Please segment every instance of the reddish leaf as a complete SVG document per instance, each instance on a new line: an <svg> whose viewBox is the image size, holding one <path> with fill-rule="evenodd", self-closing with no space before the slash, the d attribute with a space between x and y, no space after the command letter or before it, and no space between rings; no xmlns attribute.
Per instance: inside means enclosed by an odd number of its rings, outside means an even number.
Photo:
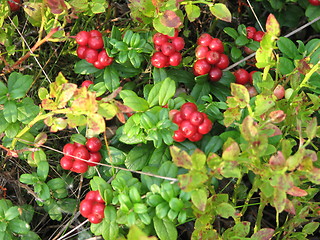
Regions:
<svg viewBox="0 0 320 240"><path fill-rule="evenodd" d="M288 190L287 193L288 194L293 196L300 197L306 196L309 194L306 191L298 187L294 186Z"/></svg>
<svg viewBox="0 0 320 240"><path fill-rule="evenodd" d="M175 146L171 146L170 148L170 152L174 163L179 167L182 167L187 169L191 169L192 167L192 161L190 156L184 151Z"/></svg>
<svg viewBox="0 0 320 240"><path fill-rule="evenodd" d="M166 10L162 16L160 18L160 22L164 25L171 28L178 28L182 23L180 18L175 12L170 10Z"/></svg>
<svg viewBox="0 0 320 240"><path fill-rule="evenodd" d="M274 123L279 123L285 120L286 116L286 114L281 110L278 110L270 112L269 116L271 121Z"/></svg>
<svg viewBox="0 0 320 240"><path fill-rule="evenodd" d="M285 165L286 160L285 159L282 152L280 151L278 151L276 155L271 156L269 162L271 168L275 170L276 169L278 168L276 167L284 167Z"/></svg>
<svg viewBox="0 0 320 240"><path fill-rule="evenodd" d="M302 59L301 59L298 61L297 68L299 72L300 73L304 75L308 73L310 70L311 69L308 63L311 60L308 58L304 58Z"/></svg>
<svg viewBox="0 0 320 240"><path fill-rule="evenodd" d="M43 132L42 132L40 133L39 133L36 137L34 141L34 146L37 147L38 147L44 144L47 140L47 134Z"/></svg>
<svg viewBox="0 0 320 240"><path fill-rule="evenodd" d="M274 229L268 228L264 228L260 230L259 231L252 235L251 239L254 240L270 240L272 237L275 231Z"/></svg>
<svg viewBox="0 0 320 240"><path fill-rule="evenodd" d="M65 10L67 10L67 5L66 5L64 0L47 0L48 7L50 8L52 13L55 14L60 14Z"/></svg>
<svg viewBox="0 0 320 240"><path fill-rule="evenodd" d="M293 202L288 199L286 199L286 202L285 211L293 215L297 214L296 213L296 211Z"/></svg>
<svg viewBox="0 0 320 240"><path fill-rule="evenodd" d="M268 19L267 17L266 28L267 32L270 33L275 36L279 36L280 34L280 26L275 17L273 14L269 14Z"/></svg>

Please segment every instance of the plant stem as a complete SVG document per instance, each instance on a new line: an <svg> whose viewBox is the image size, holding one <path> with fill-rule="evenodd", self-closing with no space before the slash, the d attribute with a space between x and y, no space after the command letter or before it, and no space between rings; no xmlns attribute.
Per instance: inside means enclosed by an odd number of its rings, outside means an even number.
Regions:
<svg viewBox="0 0 320 240"><path fill-rule="evenodd" d="M254 233L258 232L261 228L261 222L263 215L263 211L266 205L266 204L263 198L262 197L258 211L257 217L254 229Z"/></svg>

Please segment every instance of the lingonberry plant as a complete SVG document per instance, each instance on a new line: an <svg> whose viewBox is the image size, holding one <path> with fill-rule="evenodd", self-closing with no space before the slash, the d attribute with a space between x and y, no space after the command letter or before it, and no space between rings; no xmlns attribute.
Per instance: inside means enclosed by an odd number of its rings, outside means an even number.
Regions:
<svg viewBox="0 0 320 240"><path fill-rule="evenodd" d="M44 239L95 238L113 240L154 239L169 240L192 239L256 239L311 239L319 236L319 187L320 183L319 142L319 120L320 22L318 1L279 0L221 1L134 0L124 1L24 1L4 0L0 7L0 136L1 141L0 208L0 239Z"/></svg>

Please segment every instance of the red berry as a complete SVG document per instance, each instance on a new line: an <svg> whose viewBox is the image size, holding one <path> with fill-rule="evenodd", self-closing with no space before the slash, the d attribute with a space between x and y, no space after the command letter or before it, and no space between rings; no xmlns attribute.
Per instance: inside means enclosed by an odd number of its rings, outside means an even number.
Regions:
<svg viewBox="0 0 320 240"><path fill-rule="evenodd" d="M316 6L320 6L320 0L308 0L310 4Z"/></svg>
<svg viewBox="0 0 320 240"><path fill-rule="evenodd" d="M102 33L97 30L93 30L89 31L89 33L91 38L94 37L102 37Z"/></svg>
<svg viewBox="0 0 320 240"><path fill-rule="evenodd" d="M251 54L255 52L255 51L246 46L244 46L243 49L246 54Z"/></svg>
<svg viewBox="0 0 320 240"><path fill-rule="evenodd" d="M176 51L180 51L184 48L185 44L185 42L183 38L181 37L177 37L172 39L172 44L174 47Z"/></svg>
<svg viewBox="0 0 320 240"><path fill-rule="evenodd" d="M86 218L88 218L88 217L92 212L92 210L94 203L92 200L85 199L80 202L79 210L82 216Z"/></svg>
<svg viewBox="0 0 320 240"><path fill-rule="evenodd" d="M256 41L260 42L262 39L265 33L262 31L258 31L254 34L253 39L255 41Z"/></svg>
<svg viewBox="0 0 320 240"><path fill-rule="evenodd" d="M94 191L90 191L86 194L85 199L94 201L95 202L96 201L96 197L99 192L98 190Z"/></svg>
<svg viewBox="0 0 320 240"><path fill-rule="evenodd" d="M83 146L79 147L77 147L73 152L74 158L77 160L87 160L91 157L90 156L89 152L87 148Z"/></svg>
<svg viewBox="0 0 320 240"><path fill-rule="evenodd" d="M204 34L201 34L197 41L197 44L200 45L205 46L209 46L210 42L211 44L212 37L211 35L207 33L202 33Z"/></svg>
<svg viewBox="0 0 320 240"><path fill-rule="evenodd" d="M69 158L64 156L64 158L63 156L60 160L60 164L62 168L66 170L70 170L72 168L73 164L73 159Z"/></svg>
<svg viewBox="0 0 320 240"><path fill-rule="evenodd" d="M183 120L183 119L181 115L181 112L180 111L178 112L173 116L172 121L172 122L177 124L178 126Z"/></svg>
<svg viewBox="0 0 320 240"><path fill-rule="evenodd" d="M220 52L218 53L223 53L224 51L224 46L221 40L217 38L213 38L210 43L209 46L209 48L213 51Z"/></svg>
<svg viewBox="0 0 320 240"><path fill-rule="evenodd" d="M104 44L102 37L93 37L89 38L88 42L88 46L93 49L97 49L96 50L103 48Z"/></svg>
<svg viewBox="0 0 320 240"><path fill-rule="evenodd" d="M180 110L180 111L185 109L186 108L191 108L195 110L193 111L197 111L198 109L197 105L195 103L189 102L184 103L181 107Z"/></svg>
<svg viewBox="0 0 320 240"><path fill-rule="evenodd" d="M110 65L111 63L112 65L113 59L113 58L108 56L108 55L105 49L104 49L100 51L98 55L98 60L104 67L105 65L105 67Z"/></svg>
<svg viewBox="0 0 320 240"><path fill-rule="evenodd" d="M95 164L100 162L102 157L100 153L98 152L91 152L90 154L90 158L87 160L90 161L86 163L90 166L95 166L98 164Z"/></svg>
<svg viewBox="0 0 320 240"><path fill-rule="evenodd" d="M241 68L241 69L236 70L234 73L234 75L236 79L236 83L244 85L248 83L250 78L250 74L244 69Z"/></svg>
<svg viewBox="0 0 320 240"><path fill-rule="evenodd" d="M189 120L191 124L196 125L194 126L198 126L201 125L204 119L204 117L202 113L197 111L195 113L194 111L191 115Z"/></svg>
<svg viewBox="0 0 320 240"><path fill-rule="evenodd" d="M97 152L101 149L102 145L102 144L99 138L96 137L92 137L87 140L85 145L87 149L91 152Z"/></svg>
<svg viewBox="0 0 320 240"><path fill-rule="evenodd" d="M105 203L102 197L101 196L99 191L98 190L94 191L96 192L95 199L96 202L101 203Z"/></svg>
<svg viewBox="0 0 320 240"><path fill-rule="evenodd" d="M198 110L196 104L190 102L186 102L188 103L183 104L180 109L181 118L187 120L185 119L190 119L191 115L193 112L197 112Z"/></svg>
<svg viewBox="0 0 320 240"><path fill-rule="evenodd" d="M176 109L173 109L169 111L169 119L172 120L173 120L174 115L178 113L179 111L180 113L180 111Z"/></svg>
<svg viewBox="0 0 320 240"><path fill-rule="evenodd" d="M76 148L76 146L75 145L71 143L66 143L68 144L64 145L63 150L63 154L64 152L65 157L72 159L73 159L73 157L69 155L73 155L74 151Z"/></svg>
<svg viewBox="0 0 320 240"><path fill-rule="evenodd" d="M101 62L97 60L97 61L94 62L93 65L95 68L100 69L104 69L105 67Z"/></svg>
<svg viewBox="0 0 320 240"><path fill-rule="evenodd" d="M169 64L172 66L177 66L181 63L182 59L182 55L178 52L173 53L170 57L169 55Z"/></svg>
<svg viewBox="0 0 320 240"><path fill-rule="evenodd" d="M73 163L73 165L71 169L70 170L77 173L84 173L88 170L88 166L87 163L81 160L75 160Z"/></svg>
<svg viewBox="0 0 320 240"><path fill-rule="evenodd" d="M101 217L94 214L90 214L88 217L88 219L91 223L96 224L100 223L101 222L103 218L101 218Z"/></svg>
<svg viewBox="0 0 320 240"><path fill-rule="evenodd" d="M169 56L170 56L174 53L176 52L175 49L174 45L171 43L169 42L167 42L161 45L161 51L164 55Z"/></svg>
<svg viewBox="0 0 320 240"><path fill-rule="evenodd" d="M183 132L179 129L175 131L174 134L173 139L177 142L182 142L186 140L186 136L185 138Z"/></svg>
<svg viewBox="0 0 320 240"><path fill-rule="evenodd" d="M213 125L210 119L208 118L204 118L204 120L202 124L198 126L198 132L201 134L206 134L210 132L212 128L212 124Z"/></svg>
<svg viewBox="0 0 320 240"><path fill-rule="evenodd" d="M195 55L197 59L201 59L206 58L206 55L209 50L210 49L206 46L200 45L195 49Z"/></svg>
<svg viewBox="0 0 320 240"><path fill-rule="evenodd" d="M90 33L86 31L81 31L77 33L76 38L76 42L81 46L85 46L87 45L90 38Z"/></svg>
<svg viewBox="0 0 320 240"><path fill-rule="evenodd" d="M85 46L80 46L82 45L78 46L76 51L77 55L80 59L85 59L86 55L85 56L85 51L89 48Z"/></svg>
<svg viewBox="0 0 320 240"><path fill-rule="evenodd" d="M254 34L256 33L256 28L251 26L247 26L249 27L246 27L246 30L247 34L246 35L248 39L253 39Z"/></svg>
<svg viewBox="0 0 320 240"><path fill-rule="evenodd" d="M247 86L247 89L249 93L250 98L251 98L257 95L258 93L254 86Z"/></svg>
<svg viewBox="0 0 320 240"><path fill-rule="evenodd" d="M281 85L277 85L273 92L273 93L277 98L278 99L282 99L285 95L285 90L283 86Z"/></svg>
<svg viewBox="0 0 320 240"><path fill-rule="evenodd" d="M93 82L89 80L85 80L82 84L82 86L90 87L88 86L94 83ZM84 147L85 145L81 143L77 142L74 142L74 144L77 148L80 147Z"/></svg>
<svg viewBox="0 0 320 240"><path fill-rule="evenodd" d="M209 73L210 69L211 69L211 65L208 63L206 59L199 59L194 63L193 70L193 71L196 76L202 75L206 75L205 74Z"/></svg>
<svg viewBox="0 0 320 240"><path fill-rule="evenodd" d="M189 140L193 142L197 142L201 140L203 136L203 134L201 134L198 132L195 133L195 134L188 138Z"/></svg>
<svg viewBox="0 0 320 240"><path fill-rule="evenodd" d="M182 121L180 125L180 129L182 132L184 137L188 138L195 134L197 131L197 127L192 124L191 124L189 120L185 120L183 121Z"/></svg>
<svg viewBox="0 0 320 240"><path fill-rule="evenodd" d="M222 70L219 68L214 66L214 67L211 68L209 72L209 77L211 81L215 82L220 80L223 74Z"/></svg>
<svg viewBox="0 0 320 240"><path fill-rule="evenodd" d="M11 11L16 11L20 10L20 5L21 1L19 0L10 0L12 1L7 1L9 5Z"/></svg>
<svg viewBox="0 0 320 240"><path fill-rule="evenodd" d="M222 70L228 67L229 65L229 60L228 56L224 54L220 54L220 59L218 63L217 62L216 67L220 68Z"/></svg>
<svg viewBox="0 0 320 240"><path fill-rule="evenodd" d="M98 56L98 51L94 49L88 48L87 49L84 53L86 61L93 64L96 60L97 62Z"/></svg>
<svg viewBox="0 0 320 240"><path fill-rule="evenodd" d="M103 203L95 202L93 206L92 205L92 209L91 213L96 215L100 217L101 218L105 217L104 216L104 214L105 204Z"/></svg>
<svg viewBox="0 0 320 240"><path fill-rule="evenodd" d="M154 67L159 68L163 68L168 66L169 62L169 58L166 56L161 52L155 52L151 58L151 62Z"/></svg>
<svg viewBox="0 0 320 240"><path fill-rule="evenodd" d="M220 53L210 50L212 51L208 51L206 54L206 59L208 63L213 65L218 63L220 59Z"/></svg>
<svg viewBox="0 0 320 240"><path fill-rule="evenodd" d="M81 83L81 87L88 87L92 84L94 83L90 80L86 80ZM74 145L77 147L79 147L84 146L84 145L80 143L76 143L75 141Z"/></svg>
<svg viewBox="0 0 320 240"><path fill-rule="evenodd" d="M168 42L168 36L161 33L156 33L155 35L154 33L153 39L153 43L156 45L160 46L165 43Z"/></svg>

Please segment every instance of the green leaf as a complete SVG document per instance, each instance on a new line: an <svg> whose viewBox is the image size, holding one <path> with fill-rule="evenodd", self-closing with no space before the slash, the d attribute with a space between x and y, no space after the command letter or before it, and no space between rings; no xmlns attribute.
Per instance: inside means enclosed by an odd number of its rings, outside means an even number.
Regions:
<svg viewBox="0 0 320 240"><path fill-rule="evenodd" d="M18 73L14 72L10 74L8 81L8 90L11 99L18 99L24 97L31 86L31 85L33 81L32 76L28 75L23 75L20 73Z"/></svg>
<svg viewBox="0 0 320 240"><path fill-rule="evenodd" d="M13 123L17 121L18 116L18 112L16 104L14 101L8 101L4 104L3 115L5 119L8 123Z"/></svg>
<svg viewBox="0 0 320 240"><path fill-rule="evenodd" d="M20 181L20 182L31 185L35 184L39 180L38 177L32 174L22 174L19 179Z"/></svg>
<svg viewBox="0 0 320 240"><path fill-rule="evenodd" d="M239 35L239 33L233 28L229 27L225 27L223 30L223 31L235 40Z"/></svg>
<svg viewBox="0 0 320 240"><path fill-rule="evenodd" d="M199 16L200 18L200 8L197 6L191 3L186 5L185 6L185 10L187 14L187 16L190 22L192 22L198 18Z"/></svg>
<svg viewBox="0 0 320 240"><path fill-rule="evenodd" d="M52 190L65 189L66 187L66 182L61 178L54 178L50 180L47 183L48 187Z"/></svg>
<svg viewBox="0 0 320 240"><path fill-rule="evenodd" d="M7 95L8 91L8 89L5 84L1 81L0 82L0 104L1 104L5 103L8 99Z"/></svg>
<svg viewBox="0 0 320 240"><path fill-rule="evenodd" d="M10 221L8 224L8 230L18 234L25 234L29 232L30 230L30 226L25 221L18 219L17 219Z"/></svg>
<svg viewBox="0 0 320 240"><path fill-rule="evenodd" d="M250 41L246 36L242 35L238 36L235 40L235 44L238 46L244 46L250 42Z"/></svg>
<svg viewBox="0 0 320 240"><path fill-rule="evenodd" d="M93 64L89 63L84 59L79 61L74 65L74 69L75 73L85 75L96 73L96 72L101 71L101 70L94 67Z"/></svg>
<svg viewBox="0 0 320 240"><path fill-rule="evenodd" d="M126 153L114 147L110 146L109 147L109 154L108 151L103 151L101 152L104 159L109 163L113 165L120 165L124 164L126 157Z"/></svg>
<svg viewBox="0 0 320 240"><path fill-rule="evenodd" d="M192 165L192 169L201 170L205 167L206 159L206 155L199 149L195 149L195 150L191 156Z"/></svg>
<svg viewBox="0 0 320 240"><path fill-rule="evenodd" d="M294 66L293 61L285 57L280 57L279 60L279 68L280 72L282 75L286 75L292 73L294 69Z"/></svg>
<svg viewBox="0 0 320 240"><path fill-rule="evenodd" d="M227 203L223 202L225 203L222 203L218 205L217 205L216 209L216 213L219 215L224 218L235 217L236 215L236 211L235 209L231 204Z"/></svg>
<svg viewBox="0 0 320 240"><path fill-rule="evenodd" d="M302 232L303 232L309 235L309 234L313 234L319 227L320 223L318 222L311 222L307 224L303 227Z"/></svg>
<svg viewBox="0 0 320 240"><path fill-rule="evenodd" d="M128 53L128 57L130 61L134 68L139 68L142 62L142 60L141 55L134 49L130 49Z"/></svg>
<svg viewBox="0 0 320 240"><path fill-rule="evenodd" d="M173 97L176 91L176 88L175 83L172 79L168 78L167 78L162 82L159 94L159 104L160 106L164 106L168 101L170 99Z"/></svg>
<svg viewBox="0 0 320 240"><path fill-rule="evenodd" d="M288 57L288 58L293 59L294 59L299 56L299 52L296 46L293 42L293 41L288 38L282 37L280 37L277 42L277 45L280 51Z"/></svg>
<svg viewBox="0 0 320 240"><path fill-rule="evenodd" d="M137 94L130 90L124 90L120 92L120 96L123 100L125 105L129 106L129 107L135 111L145 111L149 109L149 105L147 101L146 100L142 98L137 96Z"/></svg>
<svg viewBox="0 0 320 240"><path fill-rule="evenodd" d="M173 222L167 219L168 218L160 219L155 216L153 219L154 227L158 237L161 239L159 240L176 240L178 236L178 233L176 227L173 223Z"/></svg>
<svg viewBox="0 0 320 240"><path fill-rule="evenodd" d="M193 204L194 204L196 208L203 212L205 211L207 203L207 196L208 198L207 191L203 188L198 188L200 189L193 190L191 193L191 200Z"/></svg>
<svg viewBox="0 0 320 240"><path fill-rule="evenodd" d="M111 65L104 69L103 78L105 84L107 89L111 92L112 92L117 89L120 85L120 80L119 75L116 69Z"/></svg>
<svg viewBox="0 0 320 240"><path fill-rule="evenodd" d="M231 22L232 18L231 12L228 9L225 4L221 3L215 3L214 5L210 7L210 10L213 15L219 19L223 21L230 22Z"/></svg>
<svg viewBox="0 0 320 240"><path fill-rule="evenodd" d="M40 180L45 181L48 175L49 171L49 165L47 161L42 161L38 163L37 174L38 175Z"/></svg>
<svg viewBox="0 0 320 240"><path fill-rule="evenodd" d="M5 213L5 218L7 221L11 221L12 220L20 215L20 213L18 209L18 206L12 206L14 207L10 207Z"/></svg>
<svg viewBox="0 0 320 240"><path fill-rule="evenodd" d="M12 123L8 124L7 128L5 129L5 133L6 137L11 138L13 138L17 135L20 130L20 123L18 122L14 122L16 123Z"/></svg>
<svg viewBox="0 0 320 240"><path fill-rule="evenodd" d="M126 167L131 170L140 170L145 166L146 166L149 160L150 156L150 145L146 144L142 145L138 145L131 149L126 158L125 163Z"/></svg>

